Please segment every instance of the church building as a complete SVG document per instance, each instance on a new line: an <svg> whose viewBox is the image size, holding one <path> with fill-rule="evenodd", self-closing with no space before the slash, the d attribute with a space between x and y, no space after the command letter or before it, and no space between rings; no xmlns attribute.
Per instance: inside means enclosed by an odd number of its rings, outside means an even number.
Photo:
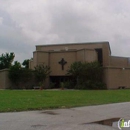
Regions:
<svg viewBox="0 0 130 130"><path fill-rule="evenodd" d="M108 89L109 89L130 88L130 58L125 57L121 57L111 56L111 51L110 47L109 42L105 41L106 42L101 42L81 43L72 43L62 44L36 45L36 49L33 53L33 58L30 62L29 65L31 69L34 69L35 66L40 64L44 64L50 66L51 70L51 72L49 76L49 81L54 81L62 79L66 77L67 70L68 70L70 65L76 61L87 62L99 61L99 62L103 67L104 74L103 79ZM48 86L49 88L49 84L48 82Z"/></svg>

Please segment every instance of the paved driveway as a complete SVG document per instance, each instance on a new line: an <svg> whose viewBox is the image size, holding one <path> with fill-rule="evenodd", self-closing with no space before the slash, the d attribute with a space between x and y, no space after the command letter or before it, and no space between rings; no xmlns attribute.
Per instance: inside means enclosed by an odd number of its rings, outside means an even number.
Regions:
<svg viewBox="0 0 130 130"><path fill-rule="evenodd" d="M24 112L4 113L0 113L0 130L114 130L118 129L116 124L115 122L113 127L109 126L102 125L94 123L95 124L91 124L91 122L93 122L106 119L115 118L115 117L118 118L130 119L130 104L128 101L127 103L123 103L104 105L94 106L84 107L80 107L68 109L45 110L41 111L30 111ZM126 128L123 130L127 130Z"/></svg>

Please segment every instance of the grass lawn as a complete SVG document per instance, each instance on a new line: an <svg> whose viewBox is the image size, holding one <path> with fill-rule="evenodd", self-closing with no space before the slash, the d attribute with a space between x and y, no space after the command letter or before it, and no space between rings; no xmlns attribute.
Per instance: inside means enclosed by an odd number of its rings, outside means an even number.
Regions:
<svg viewBox="0 0 130 130"><path fill-rule="evenodd" d="M67 107L65 108L80 106L84 106L95 105L112 103L127 102L129 102L130 100L130 90L93 90L95 91L89 90L84 90L80 91L76 90L67 90L61 91L37 90L0 90L0 112L19 111L32 110L36 110L58 108L62 108Z"/></svg>

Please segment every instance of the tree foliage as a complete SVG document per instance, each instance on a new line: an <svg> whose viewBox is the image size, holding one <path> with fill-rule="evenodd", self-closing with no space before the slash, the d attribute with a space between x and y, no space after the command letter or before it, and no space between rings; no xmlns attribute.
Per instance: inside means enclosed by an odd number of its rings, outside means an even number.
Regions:
<svg viewBox="0 0 130 130"><path fill-rule="evenodd" d="M51 71L50 72L50 67L46 65L42 64L41 65L37 65L34 69L35 76L38 82L42 84L43 84L45 80L49 75Z"/></svg>
<svg viewBox="0 0 130 130"><path fill-rule="evenodd" d="M27 60L24 60L22 64L25 68L29 68L29 59L25 59Z"/></svg>
<svg viewBox="0 0 130 130"><path fill-rule="evenodd" d="M22 69L21 65L17 60L16 62L15 60L14 65L11 66L9 70L9 77L12 82L16 85L18 85L18 83L21 77L21 69Z"/></svg>
<svg viewBox="0 0 130 130"><path fill-rule="evenodd" d="M72 64L71 65L68 71L68 74L72 75L73 77L77 79L81 74L81 72L83 68L83 66L81 62L75 62Z"/></svg>
<svg viewBox="0 0 130 130"><path fill-rule="evenodd" d="M14 87L12 88L19 89L28 88L26 87L29 81L31 81L32 77L33 79L33 74L32 70L24 68L23 69L21 65L17 60L16 62L15 60L14 65L11 66L9 70L9 77L12 82L13 84L14 82ZM29 89L31 87L30 85ZM25 85L23 86L20 85Z"/></svg>
<svg viewBox="0 0 130 130"><path fill-rule="evenodd" d="M0 70L3 69L11 67L13 61L15 56L14 53L5 53L7 54L2 54L0 57Z"/></svg>
<svg viewBox="0 0 130 130"><path fill-rule="evenodd" d="M73 80L75 83L76 88L83 89L100 89L105 87L105 86L102 81L103 73L103 69L101 65L97 62L84 63L80 62L74 62L70 67L68 71L68 74L72 76L73 78Z"/></svg>

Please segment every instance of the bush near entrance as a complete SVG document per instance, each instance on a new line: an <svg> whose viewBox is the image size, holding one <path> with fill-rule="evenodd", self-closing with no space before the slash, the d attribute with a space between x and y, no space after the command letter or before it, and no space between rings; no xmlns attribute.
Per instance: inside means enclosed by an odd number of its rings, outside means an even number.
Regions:
<svg viewBox="0 0 130 130"><path fill-rule="evenodd" d="M106 85L102 82L103 73L103 69L101 65L100 66L99 62L92 62L88 63L84 62L86 63L78 62L74 62L70 67L67 74L71 75L72 77L72 79L74 83L75 89L106 89Z"/></svg>
<svg viewBox="0 0 130 130"><path fill-rule="evenodd" d="M46 79L49 75L51 71L50 72L50 67L46 65L42 64L41 65L37 65L34 69L35 79L36 77L37 82L38 82L40 87L42 88L40 89L44 88L44 84Z"/></svg>

